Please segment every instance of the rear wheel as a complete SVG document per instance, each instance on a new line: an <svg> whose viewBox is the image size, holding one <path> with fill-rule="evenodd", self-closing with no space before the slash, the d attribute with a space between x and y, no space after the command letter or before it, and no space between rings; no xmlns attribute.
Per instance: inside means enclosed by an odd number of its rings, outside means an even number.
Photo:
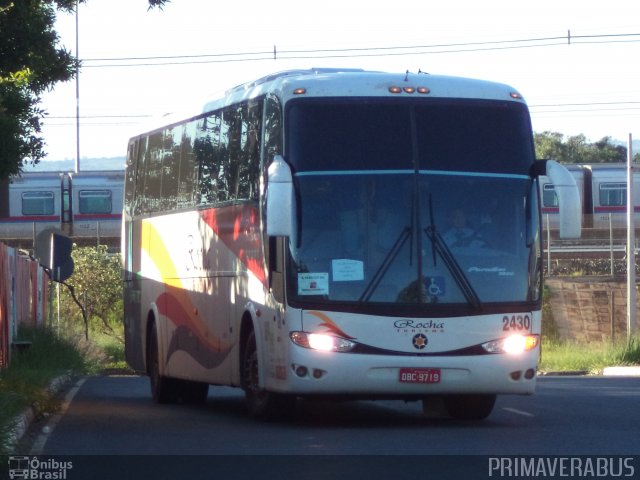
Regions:
<svg viewBox="0 0 640 480"><path fill-rule="evenodd" d="M469 420L481 420L487 418L491 413L495 404L496 399L496 395L484 394L472 394L468 395L449 395L444 398L445 407L450 416L456 419Z"/></svg>
<svg viewBox="0 0 640 480"><path fill-rule="evenodd" d="M157 330L155 322L151 327L147 352L148 357L147 368L150 381L151 394L154 402L162 404L175 403L178 401L178 381L161 375L159 364L159 354Z"/></svg>
<svg viewBox="0 0 640 480"><path fill-rule="evenodd" d="M243 359L243 369L242 386L245 393L246 404L249 412L252 416L263 419L274 419L283 418L291 414L295 405L295 397L266 391L260 387L259 376L259 362L255 336L255 332L251 331L247 338L245 345Z"/></svg>
<svg viewBox="0 0 640 480"><path fill-rule="evenodd" d="M178 395L181 402L192 404L200 404L205 402L208 395L209 385L205 383L185 380L177 380L179 383L178 389L179 391Z"/></svg>

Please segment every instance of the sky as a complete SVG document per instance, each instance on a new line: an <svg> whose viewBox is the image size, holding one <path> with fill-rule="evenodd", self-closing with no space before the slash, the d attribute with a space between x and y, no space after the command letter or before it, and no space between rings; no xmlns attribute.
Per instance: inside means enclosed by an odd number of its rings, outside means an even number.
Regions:
<svg viewBox="0 0 640 480"><path fill-rule="evenodd" d="M626 141L629 134L640 137L640 2L634 0L459 0L410 2L325 0L317 2L246 0L237 3L214 0L173 0L162 9L148 10L147 0L88 0L78 10L78 55L83 65L79 76L80 154L82 158L125 156L128 137L141 132L152 118L199 105L234 86L282 70L317 67L358 68L396 72L408 71L486 79L509 84L523 94L530 107L534 132L555 131L568 135L584 134L592 142L607 136ZM42 106L48 113L43 130L49 160L76 159L76 81L62 83L43 96ZM76 54L76 15L59 13L55 27L65 48Z"/></svg>

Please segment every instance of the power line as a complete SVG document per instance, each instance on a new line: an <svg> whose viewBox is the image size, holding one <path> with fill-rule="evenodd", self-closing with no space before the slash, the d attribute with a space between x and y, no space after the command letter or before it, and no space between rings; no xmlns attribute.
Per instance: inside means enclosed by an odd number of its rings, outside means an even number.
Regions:
<svg viewBox="0 0 640 480"><path fill-rule="evenodd" d="M566 35L560 36L540 37L491 41L402 46L323 49L306 49L278 50L275 45L272 50L245 52L232 52L192 55L148 56L101 58L83 58L83 68L89 68L161 66L195 64L221 63L275 60L309 59L370 57L377 56L397 56L454 53L461 53L528 48L541 48L561 45L623 43L640 42L640 33L581 35L575 35L568 31Z"/></svg>

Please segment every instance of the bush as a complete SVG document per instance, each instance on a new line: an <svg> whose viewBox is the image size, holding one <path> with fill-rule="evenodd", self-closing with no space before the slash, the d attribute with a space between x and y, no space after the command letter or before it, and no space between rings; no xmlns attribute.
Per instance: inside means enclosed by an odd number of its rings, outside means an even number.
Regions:
<svg viewBox="0 0 640 480"><path fill-rule="evenodd" d="M123 309L121 273L121 266L118 256L109 255L106 246L92 247L74 247L72 254L75 266L73 274L66 283L72 287L78 302L84 307L86 318L85 333L94 330L106 333L122 341ZM76 303L68 289L61 286L59 307L60 317L60 322L64 324L66 330L78 331L85 321L82 310Z"/></svg>

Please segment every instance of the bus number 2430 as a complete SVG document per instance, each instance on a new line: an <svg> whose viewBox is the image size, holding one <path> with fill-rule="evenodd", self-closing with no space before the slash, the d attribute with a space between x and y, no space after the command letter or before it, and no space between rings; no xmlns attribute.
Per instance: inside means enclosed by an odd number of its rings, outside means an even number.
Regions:
<svg viewBox="0 0 640 480"><path fill-rule="evenodd" d="M531 327L531 319L529 315L510 315L512 316L505 315L502 319L502 331L530 331Z"/></svg>

